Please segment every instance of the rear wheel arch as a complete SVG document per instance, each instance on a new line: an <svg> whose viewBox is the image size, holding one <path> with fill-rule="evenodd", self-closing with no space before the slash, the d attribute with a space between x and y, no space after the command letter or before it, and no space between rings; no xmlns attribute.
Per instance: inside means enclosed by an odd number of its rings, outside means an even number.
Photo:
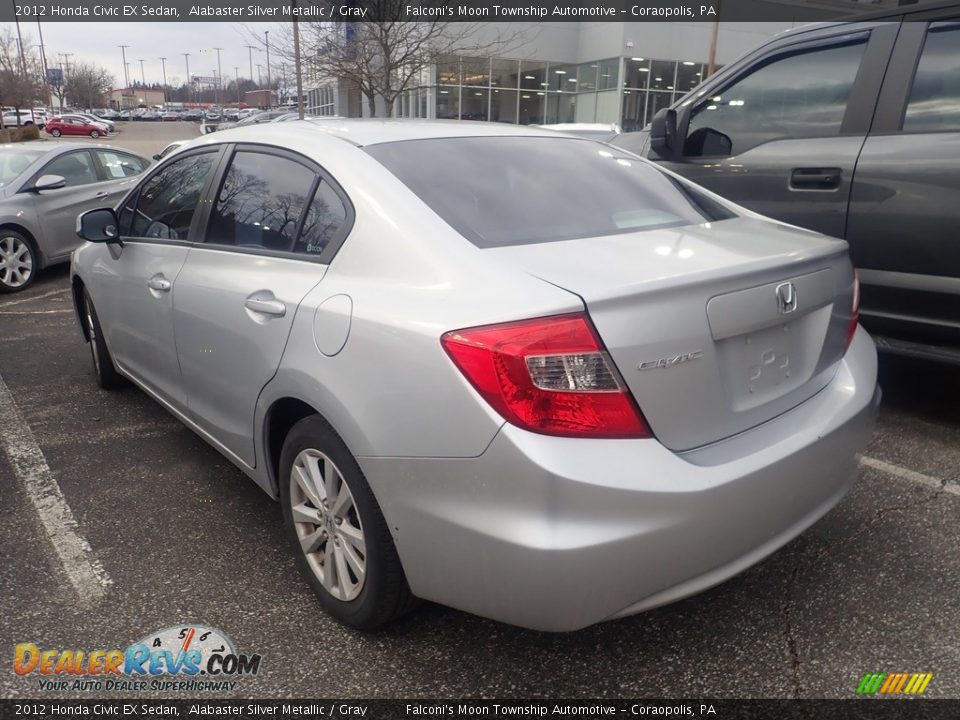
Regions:
<svg viewBox="0 0 960 720"><path fill-rule="evenodd" d="M326 424L331 425L317 409L308 403L294 397L282 397L272 402L265 415L264 428L263 432L266 466L270 487L276 496L279 492L279 464L284 442L291 429L302 419L312 416L317 416L323 419Z"/></svg>

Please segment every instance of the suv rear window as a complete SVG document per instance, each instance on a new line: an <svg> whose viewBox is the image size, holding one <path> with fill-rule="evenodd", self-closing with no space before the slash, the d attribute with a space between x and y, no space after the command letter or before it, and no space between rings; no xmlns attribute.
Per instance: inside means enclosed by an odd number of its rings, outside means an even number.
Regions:
<svg viewBox="0 0 960 720"><path fill-rule="evenodd" d="M604 236L658 228L697 224L732 216L717 205L717 213L684 193L660 170L610 146L583 139L538 137L470 137L415 140L374 145L364 148L414 192L444 220L475 245L482 248Z"/></svg>

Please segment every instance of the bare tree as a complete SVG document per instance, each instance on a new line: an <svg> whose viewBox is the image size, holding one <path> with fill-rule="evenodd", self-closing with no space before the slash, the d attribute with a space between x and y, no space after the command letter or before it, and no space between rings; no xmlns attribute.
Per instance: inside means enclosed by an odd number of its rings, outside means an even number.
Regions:
<svg viewBox="0 0 960 720"><path fill-rule="evenodd" d="M105 99L114 85L114 77L104 68L87 63L79 62L72 66L70 72L64 82L64 91L71 104L89 109L106 105Z"/></svg>
<svg viewBox="0 0 960 720"><path fill-rule="evenodd" d="M17 40L8 27L0 33L0 106L11 106L18 110L22 108L32 108L37 101L44 97L45 91L42 66L38 58L28 52L28 38L24 36L23 62L17 46Z"/></svg>
<svg viewBox="0 0 960 720"><path fill-rule="evenodd" d="M503 24L451 23L440 20L400 21L407 4L404 0L369 0L363 4L368 11L366 19L342 23L299 21L299 28L302 51L301 69L308 81L315 83L336 80L355 86L367 100L370 116L376 116L376 98L382 98L387 116L392 115L395 102L409 89L432 82L426 76L439 61L460 55L487 57L507 54L519 47L527 31L515 29L502 30ZM273 31L270 52L289 61L295 61L293 25ZM263 45L258 33L249 32L250 37Z"/></svg>

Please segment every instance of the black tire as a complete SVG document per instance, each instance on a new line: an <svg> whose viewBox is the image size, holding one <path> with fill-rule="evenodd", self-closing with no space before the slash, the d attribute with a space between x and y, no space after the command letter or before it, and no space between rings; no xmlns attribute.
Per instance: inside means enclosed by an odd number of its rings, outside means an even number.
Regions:
<svg viewBox="0 0 960 720"><path fill-rule="evenodd" d="M341 623L359 630L375 630L414 608L419 602L410 592L396 549L381 510L358 464L343 441L320 416L310 416L300 421L290 430L283 444L279 468L279 489L285 529L293 548L298 568L314 591L325 610ZM309 450L317 451L332 461L350 491L365 543L365 576L359 594L352 600L340 600L325 588L301 545L298 524L293 519L291 487L294 462L300 454Z"/></svg>
<svg viewBox="0 0 960 720"><path fill-rule="evenodd" d="M60 137L62 133L59 129L55 128L49 133L54 137Z"/></svg>
<svg viewBox="0 0 960 720"><path fill-rule="evenodd" d="M16 231L9 229L0 229L0 290L0 294L19 292L29 287L33 282L39 269L39 258L36 247L31 239Z"/></svg>
<svg viewBox="0 0 960 720"><path fill-rule="evenodd" d="M83 319L89 338L89 342L95 375L99 386L104 389L109 390L120 388L127 384L125 378L118 373L106 344L95 308L88 292L84 287L83 293L84 307Z"/></svg>

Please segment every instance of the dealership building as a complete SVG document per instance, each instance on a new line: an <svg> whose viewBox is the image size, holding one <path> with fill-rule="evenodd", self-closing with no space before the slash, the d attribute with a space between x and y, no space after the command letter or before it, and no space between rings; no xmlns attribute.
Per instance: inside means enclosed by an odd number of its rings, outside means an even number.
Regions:
<svg viewBox="0 0 960 720"><path fill-rule="evenodd" d="M490 23L477 27L476 47L502 47L493 58L480 53L444 58L397 101L392 113L397 117L479 120L524 124L579 123L618 123L625 131L640 128L658 111L700 83L707 76L710 51L716 30L715 67L724 65L779 32L804 22L801 18L791 22L590 22ZM332 82L307 92L308 114L362 117L370 113L360 93ZM384 116L384 108L378 107L377 116Z"/></svg>

